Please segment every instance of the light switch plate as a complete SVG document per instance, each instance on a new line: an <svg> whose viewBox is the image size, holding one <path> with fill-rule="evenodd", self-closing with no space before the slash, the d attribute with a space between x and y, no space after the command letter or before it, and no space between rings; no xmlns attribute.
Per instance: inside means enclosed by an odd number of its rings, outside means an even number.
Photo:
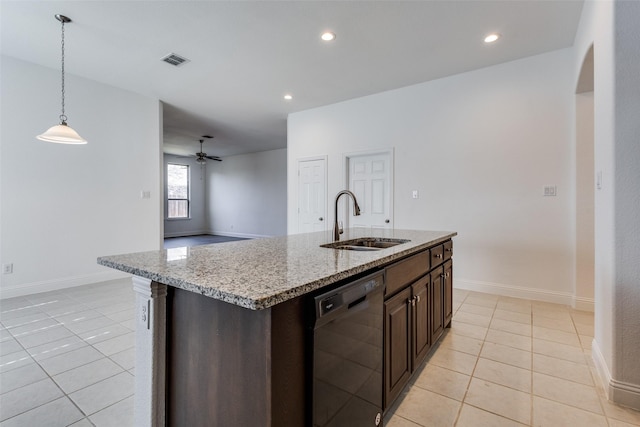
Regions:
<svg viewBox="0 0 640 427"><path fill-rule="evenodd" d="M150 329L150 300L146 300L141 304L140 311L140 320L142 324L147 328L145 329Z"/></svg>
<svg viewBox="0 0 640 427"><path fill-rule="evenodd" d="M553 185L548 185L550 186L544 186L543 191L543 196L557 196L557 186Z"/></svg>

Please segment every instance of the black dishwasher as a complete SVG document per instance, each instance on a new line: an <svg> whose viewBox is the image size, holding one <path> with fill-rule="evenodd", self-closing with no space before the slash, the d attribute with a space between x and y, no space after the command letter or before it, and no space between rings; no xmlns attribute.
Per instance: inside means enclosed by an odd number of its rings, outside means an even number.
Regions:
<svg viewBox="0 0 640 427"><path fill-rule="evenodd" d="M315 322L313 326L313 348L312 415L314 427L362 427L382 425L383 361L383 306L384 272L380 271L356 280L313 298L315 310Z"/></svg>

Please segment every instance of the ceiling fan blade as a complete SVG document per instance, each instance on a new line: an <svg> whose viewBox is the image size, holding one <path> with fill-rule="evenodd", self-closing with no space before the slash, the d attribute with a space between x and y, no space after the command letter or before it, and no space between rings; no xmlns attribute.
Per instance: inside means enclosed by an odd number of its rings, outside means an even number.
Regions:
<svg viewBox="0 0 640 427"><path fill-rule="evenodd" d="M223 160L219 157L215 156L203 156L206 157L208 159L216 161L221 161Z"/></svg>

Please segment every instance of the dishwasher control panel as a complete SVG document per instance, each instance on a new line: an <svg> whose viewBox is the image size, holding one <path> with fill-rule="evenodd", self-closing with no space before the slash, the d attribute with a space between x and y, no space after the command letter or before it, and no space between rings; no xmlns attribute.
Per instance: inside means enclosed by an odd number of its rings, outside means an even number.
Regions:
<svg viewBox="0 0 640 427"><path fill-rule="evenodd" d="M378 272L342 286L331 291L315 297L316 314L316 318L322 317L340 308L345 306L349 307L353 303L359 300L364 300L368 294L384 287L384 273Z"/></svg>

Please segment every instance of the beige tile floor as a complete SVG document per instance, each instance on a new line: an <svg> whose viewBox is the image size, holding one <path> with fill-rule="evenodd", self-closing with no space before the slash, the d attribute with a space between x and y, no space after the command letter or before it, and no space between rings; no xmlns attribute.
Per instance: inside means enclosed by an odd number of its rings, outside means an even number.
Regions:
<svg viewBox="0 0 640 427"><path fill-rule="evenodd" d="M134 295L130 280L125 280L79 287L15 298L0 300L0 427L114 426L133 426L134 337Z"/></svg>
<svg viewBox="0 0 640 427"><path fill-rule="evenodd" d="M398 400L386 418L387 427L446 426L625 426L640 425L640 413L613 405L606 400L595 379L589 348L593 333L593 315L558 305L455 290L453 326ZM67 289L0 301L0 427L13 426L133 426L134 336L133 293L130 282L126 280Z"/></svg>
<svg viewBox="0 0 640 427"><path fill-rule="evenodd" d="M455 289L454 294L454 314L452 326L425 364L418 371L386 416L386 427L449 426L543 426L556 427L609 426L640 426L640 412L620 407L607 401L596 374L590 354L593 335L593 313L574 310L566 306L528 300L510 298Z"/></svg>

